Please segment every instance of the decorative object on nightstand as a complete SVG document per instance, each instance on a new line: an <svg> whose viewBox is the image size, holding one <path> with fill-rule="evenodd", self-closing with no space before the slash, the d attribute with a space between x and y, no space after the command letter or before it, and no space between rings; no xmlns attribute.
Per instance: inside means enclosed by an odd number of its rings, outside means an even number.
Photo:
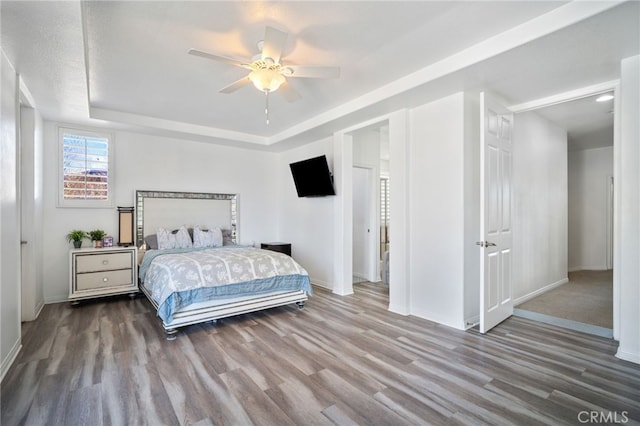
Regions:
<svg viewBox="0 0 640 426"><path fill-rule="evenodd" d="M113 237L109 236L105 236L103 240L103 247L112 247L113 245Z"/></svg>
<svg viewBox="0 0 640 426"><path fill-rule="evenodd" d="M261 243L261 248L286 254L291 257L291 245L290 243L280 242L270 242L268 243Z"/></svg>
<svg viewBox="0 0 640 426"><path fill-rule="evenodd" d="M70 251L70 281L69 300L76 304L79 300L119 294L129 294L133 297L138 293L137 274L137 247L120 247L75 249Z"/></svg>
<svg viewBox="0 0 640 426"><path fill-rule="evenodd" d="M134 245L134 207L122 207L118 206L119 224L119 235L118 246L129 246Z"/></svg>
<svg viewBox="0 0 640 426"><path fill-rule="evenodd" d="M88 234L85 231L81 230L72 230L65 236L68 242L72 242L74 246L76 249L81 247L83 239L88 238Z"/></svg>
<svg viewBox="0 0 640 426"><path fill-rule="evenodd" d="M94 247L97 248L102 248L103 244L103 240L106 235L106 231L99 229L95 229L88 232L90 238L94 243Z"/></svg>

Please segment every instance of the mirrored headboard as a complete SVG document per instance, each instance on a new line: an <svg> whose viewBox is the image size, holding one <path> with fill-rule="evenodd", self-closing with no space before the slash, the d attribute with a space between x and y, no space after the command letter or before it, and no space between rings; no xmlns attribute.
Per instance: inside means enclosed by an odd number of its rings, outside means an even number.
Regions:
<svg viewBox="0 0 640 426"><path fill-rule="evenodd" d="M230 230L232 242L238 244L238 194L182 192L156 191L136 190L136 244L139 248L143 245L145 236L156 233L157 228L178 229L182 224L191 227L196 225L209 228L218 227L222 229Z"/></svg>

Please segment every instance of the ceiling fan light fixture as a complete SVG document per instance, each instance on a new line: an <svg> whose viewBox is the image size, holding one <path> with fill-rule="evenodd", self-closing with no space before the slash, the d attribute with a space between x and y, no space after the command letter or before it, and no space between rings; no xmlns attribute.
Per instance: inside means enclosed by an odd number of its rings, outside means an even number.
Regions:
<svg viewBox="0 0 640 426"><path fill-rule="evenodd" d="M277 71L271 69L265 68L257 69L251 72L248 77L257 89L264 92L273 92L277 90L286 80L284 76Z"/></svg>

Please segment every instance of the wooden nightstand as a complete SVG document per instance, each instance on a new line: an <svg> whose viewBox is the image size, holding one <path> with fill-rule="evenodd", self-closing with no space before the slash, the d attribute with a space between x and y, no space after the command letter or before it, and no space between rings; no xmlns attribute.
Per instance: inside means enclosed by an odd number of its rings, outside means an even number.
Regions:
<svg viewBox="0 0 640 426"><path fill-rule="evenodd" d="M278 242L270 242L268 243L261 243L261 248L278 252L286 254L291 257L291 245L290 243Z"/></svg>
<svg viewBox="0 0 640 426"><path fill-rule="evenodd" d="M133 296L139 291L137 280L137 247L119 247L75 249L70 251L70 285L69 300L75 303L79 300L118 294L129 294Z"/></svg>

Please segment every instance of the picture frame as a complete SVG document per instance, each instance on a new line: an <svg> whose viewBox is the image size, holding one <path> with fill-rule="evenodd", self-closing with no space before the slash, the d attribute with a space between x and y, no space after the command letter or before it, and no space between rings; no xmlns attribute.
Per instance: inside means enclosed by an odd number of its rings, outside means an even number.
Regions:
<svg viewBox="0 0 640 426"><path fill-rule="evenodd" d="M103 240L103 247L113 247L113 237L109 236L105 236Z"/></svg>

